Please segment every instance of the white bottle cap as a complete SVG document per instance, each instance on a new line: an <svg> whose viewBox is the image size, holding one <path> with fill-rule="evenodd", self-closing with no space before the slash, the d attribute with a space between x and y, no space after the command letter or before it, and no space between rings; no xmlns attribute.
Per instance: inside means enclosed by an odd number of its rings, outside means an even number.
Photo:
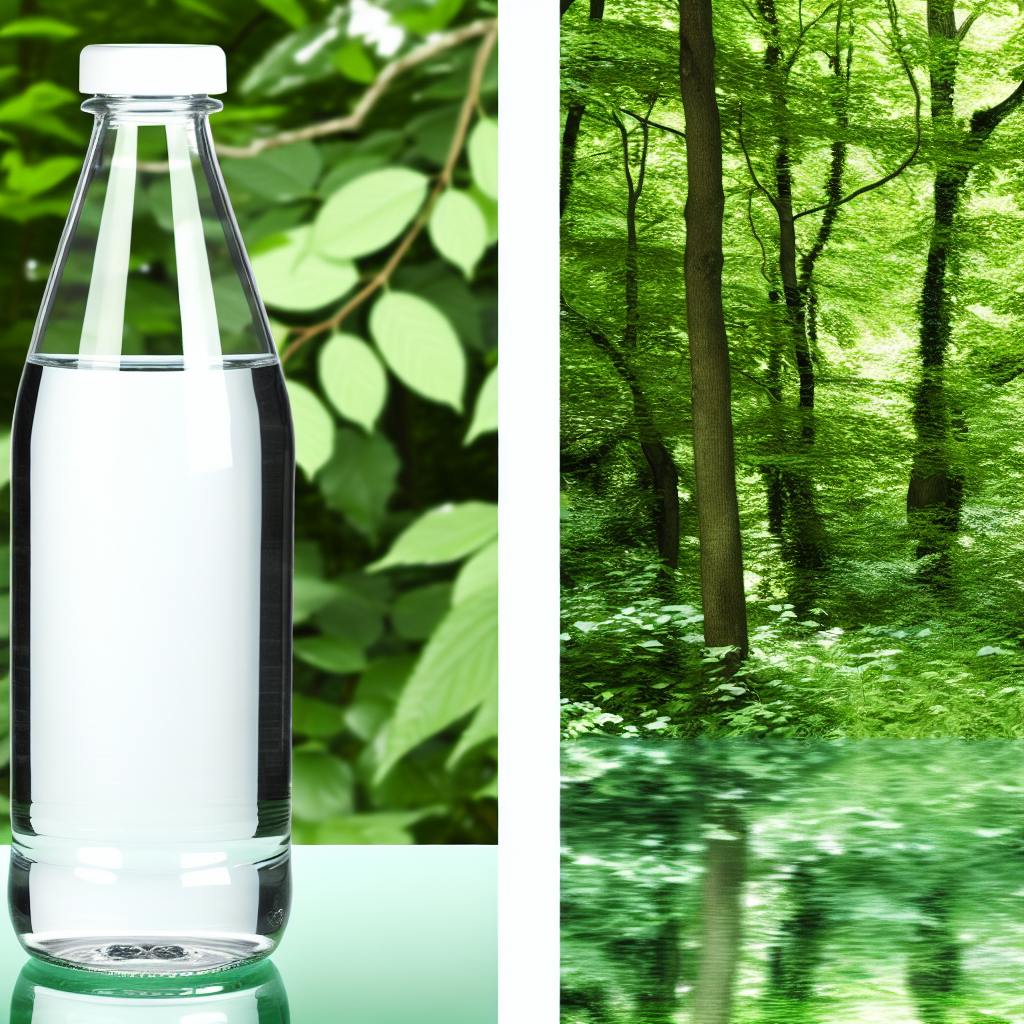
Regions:
<svg viewBox="0 0 1024 1024"><path fill-rule="evenodd" d="M227 91L225 52L217 45L161 44L104 44L85 46L80 55L80 91L85 93L119 95L156 96L173 96L222 93Z"/></svg>

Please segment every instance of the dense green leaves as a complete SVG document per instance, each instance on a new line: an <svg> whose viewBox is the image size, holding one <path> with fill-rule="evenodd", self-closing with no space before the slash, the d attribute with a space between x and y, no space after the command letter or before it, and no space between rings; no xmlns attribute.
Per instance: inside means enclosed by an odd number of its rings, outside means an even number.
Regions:
<svg viewBox="0 0 1024 1024"><path fill-rule="evenodd" d="M317 252L336 259L355 258L377 251L392 241L407 226L422 204L427 188L427 178L423 175L410 169L393 167L365 174L344 185L328 199L317 216L313 230L313 243Z"/></svg>
<svg viewBox="0 0 1024 1024"><path fill-rule="evenodd" d="M382 778L396 761L415 746L476 708L497 693L497 586L479 591L450 610L430 639L400 699L388 731L386 751L377 771L377 778ZM477 729L473 743L480 742L496 732L496 717L488 708L485 725Z"/></svg>
<svg viewBox="0 0 1024 1024"><path fill-rule="evenodd" d="M408 387L427 398L450 405L457 412L461 411L465 372L465 356L451 323L436 307L414 294L392 291L378 299L371 313L370 330L390 368Z"/></svg>
<svg viewBox="0 0 1024 1024"><path fill-rule="evenodd" d="M377 571L399 565L422 564L438 564L454 561L474 552L494 538L497 533L497 506L478 502L467 502L459 505L447 504L425 514L404 531L397 539L385 557L368 568Z"/></svg>
<svg viewBox="0 0 1024 1024"><path fill-rule="evenodd" d="M384 516L388 500L393 492L400 463L392 445L384 436L377 434L369 435L347 428L337 430L333 455L321 471L320 485L326 505L341 512L356 529L372 538L376 536Z"/></svg>
<svg viewBox="0 0 1024 1024"><path fill-rule="evenodd" d="M295 656L315 667L331 673L347 674L360 671L367 666L360 646L352 641L341 637L326 635L299 639L294 642Z"/></svg>
<svg viewBox="0 0 1024 1024"><path fill-rule="evenodd" d="M353 773L346 763L329 755L326 751L305 747L294 750L292 766L293 775L292 794L293 814L302 821L319 822L336 815L348 813L353 809Z"/></svg>
<svg viewBox="0 0 1024 1024"><path fill-rule="evenodd" d="M319 356L319 377L325 393L331 402L342 416L362 426L369 433L373 433L374 425L383 407L387 393L387 381L385 372L378 358L367 344L357 337L345 334L336 334L322 347Z"/></svg>

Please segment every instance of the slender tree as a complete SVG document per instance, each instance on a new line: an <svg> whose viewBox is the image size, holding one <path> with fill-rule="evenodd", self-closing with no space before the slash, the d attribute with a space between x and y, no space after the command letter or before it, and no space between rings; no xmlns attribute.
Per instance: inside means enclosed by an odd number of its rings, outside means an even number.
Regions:
<svg viewBox="0 0 1024 1024"><path fill-rule="evenodd" d="M690 358L695 484L699 531L701 584L705 642L712 647L734 648L733 665L747 656L748 642L731 405L731 374L722 300L724 194L722 176L722 136L715 86L715 53L711 0L679 0L680 86L686 126L687 197L684 214L686 229L684 268L687 326Z"/></svg>
<svg viewBox="0 0 1024 1024"><path fill-rule="evenodd" d="M586 102L581 98L569 105L562 140L562 156L560 186L560 216L564 213L568 203L574 171L576 150L581 123L586 110ZM590 0L589 17L592 23L602 21L604 14L605 0ZM560 17L567 11L573 0L561 0Z"/></svg>
<svg viewBox="0 0 1024 1024"><path fill-rule="evenodd" d="M962 412L950 416L944 380L944 363L951 336L952 287L949 271L950 259L955 249L956 217L967 182L982 155L982 148L991 134L1024 100L1024 81L998 105L974 111L967 131L956 135L953 107L961 44L980 12L979 7L957 27L953 0L928 0L927 17L930 51L931 115L934 134L944 141L934 185L934 207L926 266L919 305L919 351L923 373L914 395L913 417L917 440L907 495L908 519L918 532L918 558L938 554L939 558L928 577L938 581L948 578L948 540L959 528L963 481L951 464L948 447L951 428L965 429Z"/></svg>

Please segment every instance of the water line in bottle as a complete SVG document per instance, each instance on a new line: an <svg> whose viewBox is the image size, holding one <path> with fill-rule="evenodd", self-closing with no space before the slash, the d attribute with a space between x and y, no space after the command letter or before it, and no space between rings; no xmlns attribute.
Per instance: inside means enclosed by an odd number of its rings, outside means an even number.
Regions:
<svg viewBox="0 0 1024 1024"><path fill-rule="evenodd" d="M128 124L118 127L98 237L80 344L80 356L101 358L99 363L90 362L84 365L119 366L121 351L136 181L137 125Z"/></svg>

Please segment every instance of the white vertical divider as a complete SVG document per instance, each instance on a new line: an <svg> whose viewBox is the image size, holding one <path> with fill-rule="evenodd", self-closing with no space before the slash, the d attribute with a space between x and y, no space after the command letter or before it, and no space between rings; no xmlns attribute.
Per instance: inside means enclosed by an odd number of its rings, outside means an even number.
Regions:
<svg viewBox="0 0 1024 1024"><path fill-rule="evenodd" d="M499 182L500 254L499 336L501 340L500 401L500 672L499 1011L499 1024L557 1024L559 1017L559 617L558 613L559 497L558 223L559 85L558 8L551 0L517 0L504 6L501 14Z"/></svg>
<svg viewBox="0 0 1024 1024"><path fill-rule="evenodd" d="M136 125L122 125L116 129L115 144L99 230L80 343L80 357L102 357L119 362L121 354L128 267L130 255L136 177L137 129Z"/></svg>
<svg viewBox="0 0 1024 1024"><path fill-rule="evenodd" d="M231 444L230 415L223 365L218 321L201 214L192 166L187 124L168 123L166 129L184 365L187 409L189 465L192 472L205 472L233 466Z"/></svg>

